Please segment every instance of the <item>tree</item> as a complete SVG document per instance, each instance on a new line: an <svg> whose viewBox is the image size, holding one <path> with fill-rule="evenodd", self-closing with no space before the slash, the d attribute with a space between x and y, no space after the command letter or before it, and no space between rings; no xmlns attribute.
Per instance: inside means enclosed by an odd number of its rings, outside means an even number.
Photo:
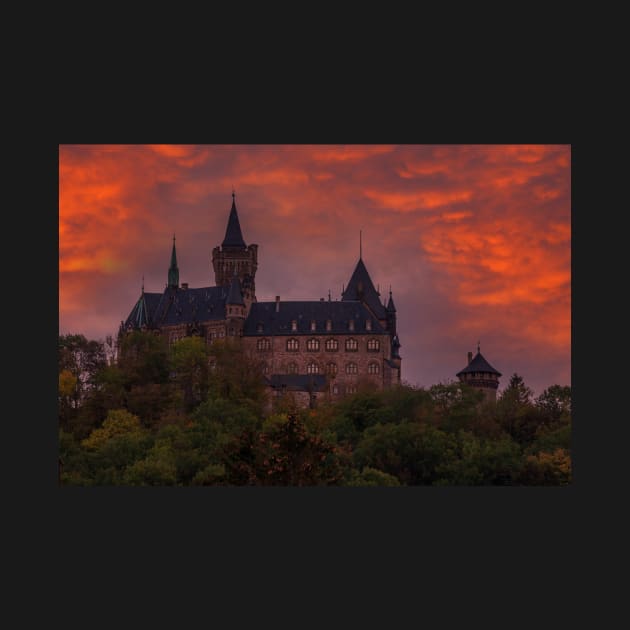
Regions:
<svg viewBox="0 0 630 630"><path fill-rule="evenodd" d="M340 485L344 476L343 455L340 449L319 435L310 433L305 424L298 414L271 416L265 420L263 431L259 433L255 451L256 473L256 485L300 486L321 485Z"/></svg>
<svg viewBox="0 0 630 630"><path fill-rule="evenodd" d="M453 437L441 430L430 425L413 422L400 422L402 423L384 425L378 424L366 430L353 455L354 464L360 469L367 467L374 468L394 476L404 485L430 485L439 479L438 468L451 460L456 454L456 443Z"/></svg>
<svg viewBox="0 0 630 630"><path fill-rule="evenodd" d="M86 394L94 385L94 379L99 370L106 365L105 351L102 343L94 340L87 340L84 335L69 334L58 336L58 371L60 375L69 372L75 378L74 385L74 391L65 391L64 396L69 404L75 409L79 407ZM64 386L69 384L68 377L64 377Z"/></svg>
<svg viewBox="0 0 630 630"><path fill-rule="evenodd" d="M201 337L194 336L181 339L172 344L170 351L170 363L175 382L182 392L184 411L190 411L207 397L208 389L208 379L209 375L208 364L208 353L205 341Z"/></svg>
<svg viewBox="0 0 630 630"><path fill-rule="evenodd" d="M522 377L515 372L511 377L508 385L500 396L501 399L506 400L522 405L526 405L531 403L533 394L532 390L526 386Z"/></svg>

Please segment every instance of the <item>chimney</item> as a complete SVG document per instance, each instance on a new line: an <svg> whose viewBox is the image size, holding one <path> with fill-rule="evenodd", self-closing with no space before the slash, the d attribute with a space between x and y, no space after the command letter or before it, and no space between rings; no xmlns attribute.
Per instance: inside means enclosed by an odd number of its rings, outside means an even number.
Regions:
<svg viewBox="0 0 630 630"><path fill-rule="evenodd" d="M181 283L181 288L185 290L188 289L188 283Z"/></svg>
<svg viewBox="0 0 630 630"><path fill-rule="evenodd" d="M280 296L276 296L275 300L276 302L276 313L280 312L279 311L280 305Z"/></svg>
<svg viewBox="0 0 630 630"><path fill-rule="evenodd" d="M466 364L470 364L472 360L473 353L472 352L468 352L467 359L468 357L468 363Z"/></svg>

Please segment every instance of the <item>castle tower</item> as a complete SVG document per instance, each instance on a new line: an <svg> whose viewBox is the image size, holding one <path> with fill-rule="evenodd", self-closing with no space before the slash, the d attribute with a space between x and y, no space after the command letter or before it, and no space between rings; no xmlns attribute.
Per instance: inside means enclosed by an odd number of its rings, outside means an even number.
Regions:
<svg viewBox="0 0 630 630"><path fill-rule="evenodd" d="M481 354L479 343L478 344L477 353L473 359L472 352L468 352L468 362L467 366L456 374L460 381L469 385L483 392L486 400L495 402L497 390L501 373L491 366Z"/></svg>
<svg viewBox="0 0 630 630"><path fill-rule="evenodd" d="M232 278L225 306L226 310L226 320L228 336L242 336L243 329L246 316L246 305L241 290L240 282L238 277L235 272Z"/></svg>
<svg viewBox="0 0 630 630"><path fill-rule="evenodd" d="M254 244L247 246L243 238L235 202L235 192L232 191L232 204L229 216L224 240L220 246L216 246L212 251L212 264L215 276L215 285L230 287L234 274L239 278L240 288L247 314L252 303L256 302L255 291L255 276L257 268L257 251L258 245Z"/></svg>

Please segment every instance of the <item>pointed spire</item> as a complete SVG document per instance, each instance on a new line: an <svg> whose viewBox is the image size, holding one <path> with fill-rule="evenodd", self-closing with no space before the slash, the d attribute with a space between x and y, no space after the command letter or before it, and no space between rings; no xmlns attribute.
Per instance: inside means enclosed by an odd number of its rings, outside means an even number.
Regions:
<svg viewBox="0 0 630 630"><path fill-rule="evenodd" d="M367 304L377 318L385 316L384 309L379 299L378 294L362 259L359 259L351 278L345 290L342 294L342 301L353 300L361 301Z"/></svg>
<svg viewBox="0 0 630 630"><path fill-rule="evenodd" d="M168 287L177 288L179 285L179 272L177 264L176 250L175 239L175 233L173 236L173 243L172 248L171 261L170 266L168 272Z"/></svg>
<svg viewBox="0 0 630 630"><path fill-rule="evenodd" d="M395 313L396 311L392 295L391 286L390 287L389 296L389 300L387 306L387 311L391 313Z"/></svg>
<svg viewBox="0 0 630 630"><path fill-rule="evenodd" d="M222 247L247 248L242 235L242 233L235 203L235 192L233 189L232 194L233 200L229 216L224 241L223 239Z"/></svg>
<svg viewBox="0 0 630 630"><path fill-rule="evenodd" d="M141 291L142 295L144 295L144 273L142 276L142 280Z"/></svg>
<svg viewBox="0 0 630 630"><path fill-rule="evenodd" d="M477 351L479 355L480 353L480 341L478 339Z"/></svg>

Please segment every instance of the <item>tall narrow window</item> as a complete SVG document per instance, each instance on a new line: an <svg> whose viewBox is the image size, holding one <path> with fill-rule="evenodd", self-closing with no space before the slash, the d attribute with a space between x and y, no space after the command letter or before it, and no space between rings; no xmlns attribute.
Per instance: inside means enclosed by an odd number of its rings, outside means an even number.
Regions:
<svg viewBox="0 0 630 630"><path fill-rule="evenodd" d="M271 346L271 343L269 339L265 338L257 340L257 350L260 351L266 351L270 350Z"/></svg>
<svg viewBox="0 0 630 630"><path fill-rule="evenodd" d="M370 331L372 328L372 324L371 320L367 319L365 323L366 330Z"/></svg>
<svg viewBox="0 0 630 630"><path fill-rule="evenodd" d="M378 352L380 349L380 343L378 339L373 338L368 340L367 345L367 350L370 352Z"/></svg>
<svg viewBox="0 0 630 630"><path fill-rule="evenodd" d="M354 331L354 320L350 319L352 320L349 320L349 329L350 331Z"/></svg>
<svg viewBox="0 0 630 630"><path fill-rule="evenodd" d="M326 351L330 352L334 352L338 351L339 347L339 344L337 339L332 338L328 339L327 339L325 343L325 347Z"/></svg>
<svg viewBox="0 0 630 630"><path fill-rule="evenodd" d="M345 370L347 374L358 374L358 366L355 362L351 362L346 364Z"/></svg>
<svg viewBox="0 0 630 630"><path fill-rule="evenodd" d="M350 384L346 386L346 393L349 394L354 394L357 392L357 388L356 385L352 384Z"/></svg>

